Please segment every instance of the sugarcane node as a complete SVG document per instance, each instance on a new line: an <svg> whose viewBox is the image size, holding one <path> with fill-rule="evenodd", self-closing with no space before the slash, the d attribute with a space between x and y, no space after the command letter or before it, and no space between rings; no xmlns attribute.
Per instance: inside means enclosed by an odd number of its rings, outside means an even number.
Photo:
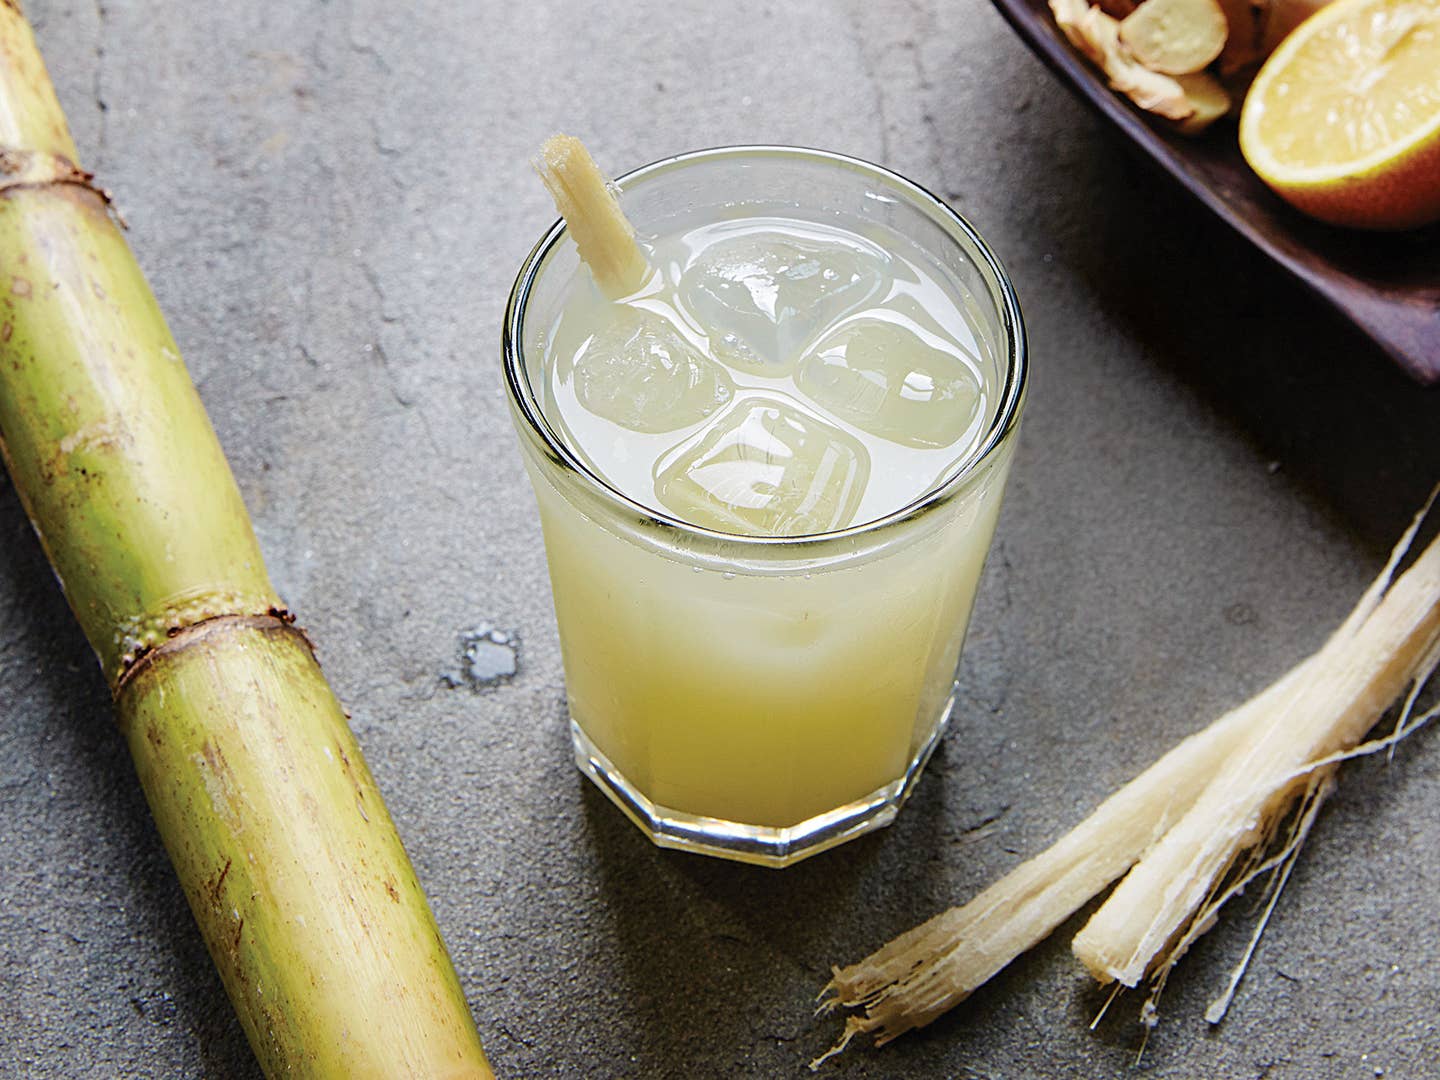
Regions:
<svg viewBox="0 0 1440 1080"><path fill-rule="evenodd" d="M268 616L276 606L267 585L264 591L229 588L200 589L183 593L156 607L121 619L114 628L114 644L119 654L113 664L104 667L113 684L146 653L173 637L182 629L223 615L251 615L262 609ZM42 468L42 479L49 485L70 471L69 452L62 443L58 453L49 458ZM73 434L63 441L71 444L71 450L80 445L95 446L114 445L112 437L101 424L83 435ZM70 497L84 499L83 493L73 491ZM313 655L315 651L313 643L306 639Z"/></svg>
<svg viewBox="0 0 1440 1080"><path fill-rule="evenodd" d="M315 653L314 644L303 630L293 625L294 617L289 620L268 612L262 615L222 614L208 617L189 624L167 628L167 639L160 644L140 647L122 659L122 669L115 682L112 697L118 703L130 685L155 663L183 650L200 647L209 636L237 627L252 629L263 634L281 634L299 639L313 657Z"/></svg>
<svg viewBox="0 0 1440 1080"><path fill-rule="evenodd" d="M94 183L94 174L83 169L62 155L38 151L0 147L0 192L16 189L31 189L59 185L78 186L95 194L116 218L123 227L128 227L115 209L112 196L108 190Z"/></svg>
<svg viewBox="0 0 1440 1080"><path fill-rule="evenodd" d="M296 616L285 609L281 609L277 612L273 610L268 613L281 620L295 632L304 642L318 665L318 649L314 641L303 627L296 624ZM345 711L346 719L350 719L349 713Z"/></svg>

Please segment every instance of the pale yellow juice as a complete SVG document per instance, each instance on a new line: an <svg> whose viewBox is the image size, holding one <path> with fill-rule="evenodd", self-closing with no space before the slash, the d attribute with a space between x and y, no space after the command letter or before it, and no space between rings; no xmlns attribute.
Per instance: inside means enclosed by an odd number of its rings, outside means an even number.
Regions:
<svg viewBox="0 0 1440 1080"><path fill-rule="evenodd" d="M893 571L869 575L867 563L785 577L692 568L633 545L590 519L574 515L552 488L541 486L540 502L562 643L571 715L587 737L629 783L659 807L728 821L783 829L852 803L898 781L934 731L947 705L968 613L997 510L1002 474L977 489L956 522L930 536Z"/></svg>
<svg viewBox="0 0 1440 1080"><path fill-rule="evenodd" d="M578 269L542 338L544 357L536 393L549 424L584 469L652 515L736 538L838 536L787 546L721 538L695 531L629 527L609 513L588 510L534 458L530 463L542 517L573 719L605 769L662 812L780 831L870 799L892 798L948 713L962 638L997 514L1012 443L991 447L987 467L946 493L943 510L871 530L858 530L931 496L970 462L993 427L1004 373L976 299L963 284L900 233L842 214L720 212L670 219L664 232L644 237L654 274L634 296L612 302Z"/></svg>

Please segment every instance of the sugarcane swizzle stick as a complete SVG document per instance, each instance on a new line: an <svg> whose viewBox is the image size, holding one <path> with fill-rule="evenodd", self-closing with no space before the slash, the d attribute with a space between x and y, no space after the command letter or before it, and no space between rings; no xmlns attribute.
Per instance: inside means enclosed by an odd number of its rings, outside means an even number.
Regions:
<svg viewBox="0 0 1440 1080"><path fill-rule="evenodd" d="M490 1077L469 1009L418 882L335 697L271 585L236 484L162 316L98 189L76 165L76 152L31 31L13 0L0 0L0 447L15 486L106 676L145 794L201 931L256 1055L269 1076L375 1078Z"/></svg>
<svg viewBox="0 0 1440 1080"><path fill-rule="evenodd" d="M590 270L597 285L610 299L619 299L642 286L651 270L637 243L633 226L625 216L608 182L584 144L576 137L557 133L546 140L534 165L575 241L580 257Z"/></svg>

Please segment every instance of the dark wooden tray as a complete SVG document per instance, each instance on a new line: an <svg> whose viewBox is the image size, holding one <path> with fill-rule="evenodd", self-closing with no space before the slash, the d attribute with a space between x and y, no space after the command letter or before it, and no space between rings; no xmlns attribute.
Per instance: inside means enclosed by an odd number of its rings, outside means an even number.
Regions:
<svg viewBox="0 0 1440 1080"><path fill-rule="evenodd" d="M1207 207L1364 332L1407 373L1422 385L1440 385L1440 226L1399 234L1376 234L1331 228L1304 217L1277 198L1249 169L1240 154L1233 124L1224 124L1195 140L1162 129L1162 122L1144 116L1107 86L1102 75L1076 54L1060 32L1044 0L993 0L995 6L1033 51L1075 91Z"/></svg>

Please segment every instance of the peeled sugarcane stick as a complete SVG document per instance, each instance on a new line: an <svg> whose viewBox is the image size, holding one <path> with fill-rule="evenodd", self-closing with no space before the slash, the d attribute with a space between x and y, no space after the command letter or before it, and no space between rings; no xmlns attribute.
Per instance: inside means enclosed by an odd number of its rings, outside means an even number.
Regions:
<svg viewBox="0 0 1440 1080"><path fill-rule="evenodd" d="M1250 738L1262 716L1306 676L1304 662L1265 691L1179 744L1133 781L1109 797L1090 816L1045 851L1021 864L967 903L951 909L905 933L854 965L835 969L824 1007L842 1006L863 1009L865 1015L849 1017L839 1051L856 1034L873 1033L879 1046L910 1030L924 1026L958 1004L1119 877L1188 809L1229 755Z"/></svg>
<svg viewBox="0 0 1440 1080"><path fill-rule="evenodd" d="M1355 744L1409 684L1406 712L1440 661L1440 538L1398 580L1393 577L1429 508L1428 503L1396 546L1387 565L1324 647L1260 694L1185 741L1111 797L1076 828L1044 852L1022 864L970 901L904 933L859 963L835 970L823 1009L840 1005L864 1010L849 1018L838 1046L812 1063L812 1069L845 1047L856 1034L874 1032L879 1045L937 1018L1039 941L1093 897L1187 822L1199 833L1224 822L1202 816L1201 805L1228 776L1232 787L1265 750L1293 743L1295 750L1288 772L1277 765L1266 778L1273 798L1260 800L1265 812L1245 834L1250 841L1263 843L1291 800L1305 800L1283 853L1273 859L1253 858L1241 882L1223 888L1213 878L1201 893L1203 906L1190 924L1173 931L1161 944L1170 947L1159 963L1169 965L1212 923L1215 910L1255 873L1279 866L1298 847L1331 785L1329 776L1342 758L1391 745L1402 734L1357 748ZM1328 719L1328 734L1308 741L1289 725L1309 709ZM1156 875L1150 884L1166 896L1188 882ZM1239 973L1224 998L1212 1007L1212 1015L1222 1015ZM1240 852L1232 851L1228 865L1239 865Z"/></svg>
<svg viewBox="0 0 1440 1080"><path fill-rule="evenodd" d="M546 140L535 163L536 170L549 191L597 285L610 298L617 299L637 290L643 283L650 270L647 260L635 241L634 228L624 215L605 177L581 141L573 136L557 134Z"/></svg>
<svg viewBox="0 0 1440 1080"><path fill-rule="evenodd" d="M1365 620L1334 635L1314 660L1313 675L1296 688L1267 721L1263 737L1226 762L1188 812L1130 872L1073 941L1073 950L1097 980L1133 986L1174 954L1174 943L1189 943L1185 933L1197 917L1203 922L1211 913L1207 903L1228 870L1248 850L1266 839L1270 826L1307 784L1314 763L1357 746L1379 717L1434 660L1440 641L1440 543L1438 539L1392 584Z"/></svg>
<svg viewBox="0 0 1440 1080"><path fill-rule="evenodd" d="M77 618L100 661L145 794L204 938L260 1064L271 1077L491 1077L464 995L408 859L343 714L304 637L273 591L235 481L155 300L89 175L78 169L76 151L29 27L13 0L0 0L0 453Z"/></svg>

